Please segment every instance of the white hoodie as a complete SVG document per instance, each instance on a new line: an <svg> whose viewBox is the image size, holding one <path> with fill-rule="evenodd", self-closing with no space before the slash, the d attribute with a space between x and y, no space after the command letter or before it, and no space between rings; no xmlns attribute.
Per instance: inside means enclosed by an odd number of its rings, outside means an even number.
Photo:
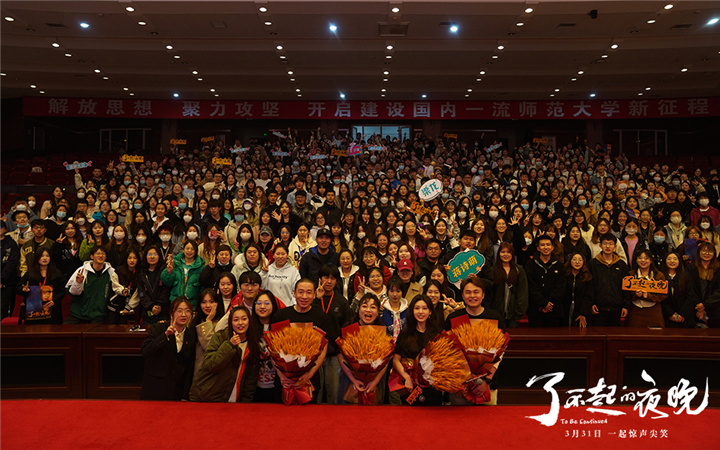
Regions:
<svg viewBox="0 0 720 450"><path fill-rule="evenodd" d="M346 277L345 277L341 268L339 270L342 282L343 290L343 295L346 299L350 299L349 292L349 286L350 278L359 270L358 266L353 264L351 267L350 274Z"/></svg>
<svg viewBox="0 0 720 450"><path fill-rule="evenodd" d="M262 282L262 289L271 291L286 307L296 304L293 294L296 282L301 279L298 269L293 266L289 260L279 269L274 262L270 265L267 272L261 272Z"/></svg>

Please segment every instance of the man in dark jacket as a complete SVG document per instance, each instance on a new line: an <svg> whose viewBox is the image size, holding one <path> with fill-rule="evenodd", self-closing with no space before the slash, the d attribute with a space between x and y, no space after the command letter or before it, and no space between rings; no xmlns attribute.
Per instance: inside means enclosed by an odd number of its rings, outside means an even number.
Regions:
<svg viewBox="0 0 720 450"><path fill-rule="evenodd" d="M2 263L0 278L1 317L1 319L12 315L15 300L16 284L18 281L18 270L20 255L20 248L13 238L7 235L7 225L5 221L0 221L0 255Z"/></svg>
<svg viewBox="0 0 720 450"><path fill-rule="evenodd" d="M626 317L631 304L622 290L622 279L629 274L628 265L615 253L616 245L616 238L608 232L600 237L600 243L602 251L597 257L591 260L589 264L592 275L594 298L594 303L591 308L593 326L620 326L621 318Z"/></svg>
<svg viewBox="0 0 720 450"><path fill-rule="evenodd" d="M302 278L308 278L316 282L319 278L320 269L323 265L328 264L335 266L339 266L339 257L332 246L330 245L332 237L331 231L327 228L323 228L318 230L316 238L317 246L307 251L300 261L299 267L299 271Z"/></svg>
<svg viewBox="0 0 720 450"><path fill-rule="evenodd" d="M563 309L563 301L565 286L565 277L563 265L553 256L554 246L551 238L545 234L536 239L536 245L539 256L528 261L526 265L526 272L529 290L529 306L527 311L530 327L556 327L562 325L562 318L565 313Z"/></svg>

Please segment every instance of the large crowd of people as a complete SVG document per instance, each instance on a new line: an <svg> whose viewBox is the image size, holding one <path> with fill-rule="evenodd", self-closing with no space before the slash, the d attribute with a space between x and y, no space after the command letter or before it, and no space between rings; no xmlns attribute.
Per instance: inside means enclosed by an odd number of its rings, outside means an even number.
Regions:
<svg viewBox="0 0 720 450"><path fill-rule="evenodd" d="M42 205L35 196L18 197L1 222L2 266L2 318L12 315L16 295L28 298L18 315L27 324L96 323L142 323L150 328L142 350L147 362L142 398L212 401L278 401L280 380L268 359L261 334L277 321L311 322L327 334L330 345L309 375L320 401L341 402L347 386L386 392L386 377L366 387L340 366L334 341L342 327L352 323L384 325L397 342L393 368L405 379L401 359L413 357L458 314L497 320L501 328L580 326L677 327L720 327L720 213L717 169L687 171L682 167L637 167L609 146L573 142L558 148L530 143L516 148L431 139L419 134L407 140L313 135L303 139L291 131L284 138L225 146L221 140L194 149L174 147L169 156L146 156L143 163L112 162L106 167L76 171L74 187L57 186ZM477 275L455 285L448 280L451 258L467 249L477 250L486 260ZM430 179L440 180L444 190L435 199L422 201L418 189ZM667 290L623 288L624 278L631 276L637 283L666 281ZM359 156L336 156L337 149L347 149L353 142L365 150ZM399 404L404 400L388 392L386 401ZM61 303L70 295L69 314Z"/></svg>

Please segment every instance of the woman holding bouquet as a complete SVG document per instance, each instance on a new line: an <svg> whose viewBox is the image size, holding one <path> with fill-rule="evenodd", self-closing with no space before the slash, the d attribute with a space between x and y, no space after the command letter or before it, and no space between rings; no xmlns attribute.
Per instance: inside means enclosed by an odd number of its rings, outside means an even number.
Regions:
<svg viewBox="0 0 720 450"><path fill-rule="evenodd" d="M193 383L190 393L190 401L215 402L252 402L257 387L259 368L259 346L258 337L248 309L243 306L237 306L230 311L229 318L229 327L214 334L206 350L204 361Z"/></svg>
<svg viewBox="0 0 720 450"><path fill-rule="evenodd" d="M339 384L339 397L341 403L345 402L352 403L356 402L348 400L348 396L346 390L348 383L352 383L354 390L358 392L373 393L374 397L374 404L382 404L383 400L385 383L382 382L384 376L387 371L387 365L375 375L372 381L366 384L356 378L350 369L345 363L345 359L342 352L338 352L337 358L343 373L341 376ZM373 325L385 327L380 317L380 312L382 308L378 297L370 293L363 295L359 302L359 307L357 315L357 323L361 326L369 326Z"/></svg>
<svg viewBox="0 0 720 450"><path fill-rule="evenodd" d="M409 373L416 357L425 347L440 331L431 318L433 311L432 301L425 295L418 295L411 302L408 309L410 313L407 317L407 323L397 339L393 361L393 368L402 380L407 391L406 395L398 395L399 390L391 393L390 404L403 404L416 387ZM442 402L442 393L430 387L422 388L422 393L413 404L429 406L439 406Z"/></svg>

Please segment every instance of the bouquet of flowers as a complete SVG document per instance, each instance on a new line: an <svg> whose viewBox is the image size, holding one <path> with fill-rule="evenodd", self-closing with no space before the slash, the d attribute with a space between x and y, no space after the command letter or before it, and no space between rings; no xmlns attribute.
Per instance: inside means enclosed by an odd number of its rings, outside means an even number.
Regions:
<svg viewBox="0 0 720 450"><path fill-rule="evenodd" d="M431 386L438 390L450 393L460 392L463 388L464 383L471 378L471 373L460 344L453 334L444 331L428 343L418 356L413 372L415 381L418 386Z"/></svg>
<svg viewBox="0 0 720 450"><path fill-rule="evenodd" d="M350 370L355 378L367 386L388 363L393 356L394 344L392 336L388 335L384 326L374 326L370 325L361 327L356 323L342 329L342 337L335 341L344 358L344 362ZM365 405L372 405L375 400L375 389L371 391L357 391L358 404ZM354 386L350 385L345 395L346 400L352 398L352 393Z"/></svg>
<svg viewBox="0 0 720 450"><path fill-rule="evenodd" d="M283 382L283 402L287 405L308 403L312 398L313 387L310 381L298 386L297 381L311 369L327 344L327 340L324 333L320 330L313 328L311 324L290 324L288 320L273 325L272 329L264 333L270 356Z"/></svg>
<svg viewBox="0 0 720 450"><path fill-rule="evenodd" d="M465 384L462 394L467 400L476 404L489 402L491 394L487 384L492 378L501 360L510 339L509 335L498 328L496 320L480 320L471 322L468 316L460 316L452 321L452 331L462 346L463 352L468 362L472 375L471 379Z"/></svg>

